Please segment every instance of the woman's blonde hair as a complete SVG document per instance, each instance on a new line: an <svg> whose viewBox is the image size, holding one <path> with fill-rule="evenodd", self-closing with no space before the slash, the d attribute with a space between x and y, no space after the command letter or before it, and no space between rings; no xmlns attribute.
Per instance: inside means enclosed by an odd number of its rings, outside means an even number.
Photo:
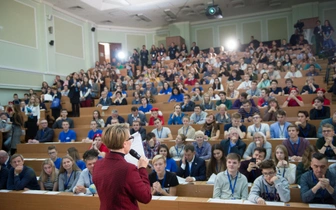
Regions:
<svg viewBox="0 0 336 210"><path fill-rule="evenodd" d="M166 157L165 157L162 155L159 154L155 156L152 160L152 164L156 164L154 163L161 159L165 161L163 162L166 163ZM168 150L167 152L169 152Z"/></svg>
<svg viewBox="0 0 336 210"><path fill-rule="evenodd" d="M222 108L225 108L223 109L227 110L227 108L225 104L220 104L220 105L216 107L217 112L218 111Z"/></svg>
<svg viewBox="0 0 336 210"><path fill-rule="evenodd" d="M49 176L44 170L44 166L46 165L50 165L52 168L52 172L50 176L50 181L54 183L57 182L57 175L55 166L52 160L48 158L49 159L45 159L42 163L41 168L40 181L41 182L43 183L46 182Z"/></svg>
<svg viewBox="0 0 336 210"><path fill-rule="evenodd" d="M283 145L277 145L274 151L275 151L274 154L274 159L275 165L277 165L279 161L276 156L276 151L277 149L281 149L283 152L285 156L284 159L285 160L288 162L288 152L287 148Z"/></svg>
<svg viewBox="0 0 336 210"><path fill-rule="evenodd" d="M129 125L125 123L121 123L123 124L116 124L104 129L102 136L102 140L105 145L110 149L114 150L118 150L124 148L124 143L129 137L130 136L129 131Z"/></svg>
<svg viewBox="0 0 336 210"><path fill-rule="evenodd" d="M202 136L200 135L204 136L204 132L200 130L199 130L195 132L195 138L198 136Z"/></svg>

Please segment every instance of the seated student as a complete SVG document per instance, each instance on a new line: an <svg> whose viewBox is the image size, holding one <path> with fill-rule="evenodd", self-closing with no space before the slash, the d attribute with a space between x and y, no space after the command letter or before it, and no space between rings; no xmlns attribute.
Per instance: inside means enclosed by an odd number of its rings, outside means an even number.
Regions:
<svg viewBox="0 0 336 210"><path fill-rule="evenodd" d="M7 183L9 170L6 166L1 164L0 167L0 190L3 189L7 189Z"/></svg>
<svg viewBox="0 0 336 210"><path fill-rule="evenodd" d="M231 122L231 118L229 112L228 114L227 109L225 105L223 104L221 104L216 108L217 112L215 116L216 123L219 124L226 124Z"/></svg>
<svg viewBox="0 0 336 210"><path fill-rule="evenodd" d="M222 105L220 104L224 104L227 108L229 110L231 109L232 105L232 101L227 99L226 97L226 93L223 91L219 92L219 94L220 100L217 100L216 105L217 106Z"/></svg>
<svg viewBox="0 0 336 210"><path fill-rule="evenodd" d="M164 122L164 118L162 112L157 108L153 107L150 112L151 115L148 123L149 126L153 126L154 124L154 120L158 118L161 120L162 125L166 124Z"/></svg>
<svg viewBox="0 0 336 210"><path fill-rule="evenodd" d="M186 137L184 134L177 134L175 142L176 142L175 146L172 146L169 150L170 155L172 159L177 160L179 160L183 157L184 153L184 149Z"/></svg>
<svg viewBox="0 0 336 210"><path fill-rule="evenodd" d="M237 111L236 113L233 113L231 117L231 123L225 124L224 127L224 138L228 138L229 134L229 128L233 127L237 128L237 129L239 133L239 136L242 140L245 136L246 134L246 126L241 123L241 113L240 115Z"/></svg>
<svg viewBox="0 0 336 210"><path fill-rule="evenodd" d="M277 111L281 109L280 108L278 101L274 98L271 98L270 100L269 98L268 105L264 111L264 114L262 119L266 122L267 121L276 121L277 119Z"/></svg>
<svg viewBox="0 0 336 210"><path fill-rule="evenodd" d="M270 137L270 128L268 124L266 123L261 123L261 121L262 119L260 114L258 113L254 113L252 119L254 124L248 126L247 133L247 138L251 140L254 134L254 133L258 132L262 132L266 137L268 140Z"/></svg>
<svg viewBox="0 0 336 210"><path fill-rule="evenodd" d="M249 194L248 200L254 203L261 205L265 205L267 201L274 201L289 202L290 198L290 192L289 185L288 181L284 178L276 175L276 167L273 160L266 160L260 163L260 168L262 171L262 176L260 176L254 181Z"/></svg>
<svg viewBox="0 0 336 210"><path fill-rule="evenodd" d="M253 98L248 99L248 94L244 92L240 94L239 98L235 100L231 108L234 109L238 109L242 108L243 104L243 102L248 101L250 101L250 103L252 107L256 107L256 103L255 105Z"/></svg>
<svg viewBox="0 0 336 210"><path fill-rule="evenodd" d="M297 88L297 86L294 86L293 83L294 83L292 79L289 78L285 80L286 85L287 86L283 88L283 93L286 97L286 95L288 96L290 94L290 90L293 88Z"/></svg>
<svg viewBox="0 0 336 210"><path fill-rule="evenodd" d="M171 158L168 147L166 146L168 145L162 144L161 144L158 149L159 150L159 154L165 157L166 161L166 171L172 172L176 173L177 171L177 166L175 160L172 158Z"/></svg>
<svg viewBox="0 0 336 210"><path fill-rule="evenodd" d="M301 186L300 190L301 198L304 203L314 203L331 204L335 204L336 200L336 195L335 191L336 185L336 174L332 173L328 169L328 161L325 155L320 153L315 153L312 155L311 166L312 170L310 170L301 176L300 185Z"/></svg>
<svg viewBox="0 0 336 210"><path fill-rule="evenodd" d="M116 91L114 95L115 95L115 97L113 101L112 100L112 105L118 106L122 105L126 105L128 104L126 98L124 97L122 92L120 91Z"/></svg>
<svg viewBox="0 0 336 210"><path fill-rule="evenodd" d="M282 108L283 107L289 107L302 106L300 107L304 106L304 103L302 98L300 97L302 96L298 96L298 92L297 88L292 88L290 89L290 93L289 95L283 104Z"/></svg>
<svg viewBox="0 0 336 210"><path fill-rule="evenodd" d="M176 174L181 177L186 178L186 182L203 181L207 180L206 179L206 165L204 160L195 156L195 149L193 145L187 144L184 148L184 157L181 159L180 164L181 164Z"/></svg>
<svg viewBox="0 0 336 210"><path fill-rule="evenodd" d="M113 120L117 120L118 123L125 123L125 119L118 114L118 110L117 109L113 109L111 112L111 115L107 118L105 123L105 127L107 127L113 124L112 122Z"/></svg>
<svg viewBox="0 0 336 210"><path fill-rule="evenodd" d="M98 159L98 153L96 150L90 149L83 154L83 160L85 161L86 167L81 173L75 187L74 187L72 191L76 194L83 193L87 195L91 195L92 194L90 190L89 189L90 185L92 185L93 184L92 177L94 166Z"/></svg>
<svg viewBox="0 0 336 210"><path fill-rule="evenodd" d="M229 130L229 136L227 140L222 140L220 143L224 151L225 156L228 156L226 155L232 153L236 153L238 154L242 157L244 152L246 148L246 145L244 141L240 138L238 129L234 127L231 127Z"/></svg>
<svg viewBox="0 0 336 210"><path fill-rule="evenodd" d="M267 107L269 102L271 98L269 95L269 90L265 88L261 89L261 95L258 100L258 108L260 108Z"/></svg>
<svg viewBox="0 0 336 210"><path fill-rule="evenodd" d="M212 174L216 174L216 175L226 170L226 162L223 149L220 144L213 144L211 148L211 157L209 162L207 165L207 172L206 174L208 179ZM231 153L234 154L236 153Z"/></svg>
<svg viewBox="0 0 336 210"><path fill-rule="evenodd" d="M296 173L296 183L300 185L300 180L302 175L306 172L310 170L311 170L311 166L310 168L312 156L313 154L318 152L318 150L315 145L309 145L306 149L302 157L302 162L298 163Z"/></svg>
<svg viewBox="0 0 336 210"><path fill-rule="evenodd" d="M102 91L101 94L101 98L100 98L98 103L97 105L98 107L105 106L110 106L112 105L112 101L110 97L107 97L107 93L108 94L106 91Z"/></svg>
<svg viewBox="0 0 336 210"><path fill-rule="evenodd" d="M299 132L299 128L295 125L292 124L287 127L288 135L289 133L289 138L288 138L281 143L287 148L287 150L291 161L300 162L302 161L302 156L305 150L309 145L310 144L309 141L304 138L298 136Z"/></svg>
<svg viewBox="0 0 336 210"><path fill-rule="evenodd" d="M251 86L250 75L246 74L243 76L244 82L243 80L237 88L237 90L247 90L251 89Z"/></svg>
<svg viewBox="0 0 336 210"><path fill-rule="evenodd" d="M233 153L230 153L226 158L226 162L227 168L225 171L218 174L214 183L213 198L222 199L242 199L246 200L248 196L248 182L246 177L238 171L238 170L240 166L241 157L237 154Z"/></svg>
<svg viewBox="0 0 336 210"><path fill-rule="evenodd" d="M266 149L261 147L258 147L254 149L253 154L251 159L242 161L239 170L239 172L245 175L248 180L249 184L250 183L254 182L255 179L261 175L261 170L259 167L260 163L265 160L266 154Z"/></svg>
<svg viewBox="0 0 336 210"><path fill-rule="evenodd" d="M194 111L195 103L190 100L190 96L189 94L185 94L184 97L184 101L180 104L181 106L182 112L190 112Z"/></svg>
<svg viewBox="0 0 336 210"><path fill-rule="evenodd" d="M168 98L168 102L174 102L179 103L183 102L184 98L184 97L183 93L181 93L178 87L174 87L172 90L172 93L169 99Z"/></svg>
<svg viewBox="0 0 336 210"><path fill-rule="evenodd" d="M301 93L302 95L307 94L315 94L317 90L319 87L319 85L315 84L314 83L314 78L312 77L307 77L306 81L306 85L303 86Z"/></svg>
<svg viewBox="0 0 336 210"><path fill-rule="evenodd" d="M75 131L69 129L69 122L65 121L63 121L62 125L63 129L62 133L61 131L58 138L59 142L65 143L70 142L75 142L76 140L76 135Z"/></svg>
<svg viewBox="0 0 336 210"><path fill-rule="evenodd" d="M42 169L41 174L39 178L39 183L41 191L42 190L53 191L57 191L58 189L58 182L57 184L58 178L58 171L55 166L52 160L51 159L47 159L43 161L42 165Z"/></svg>
<svg viewBox="0 0 336 210"><path fill-rule="evenodd" d="M82 140L82 142L86 142L88 143L93 141L93 137L97 134L102 134L102 130L98 129L98 123L94 120L92 120L90 126L91 130L88 133L87 138Z"/></svg>
<svg viewBox="0 0 336 210"><path fill-rule="evenodd" d="M253 107L251 106L251 102L248 100L242 102L242 106L243 107L239 108L238 113L240 113L242 117L242 122L252 122L252 116L255 114L259 114L260 116L260 112L258 108L257 107Z"/></svg>
<svg viewBox="0 0 336 210"><path fill-rule="evenodd" d="M288 135L287 127L291 124L288 122L286 122L286 112L282 110L278 110L277 115L277 122L274 123L270 125L270 128L271 138L286 138L290 137Z"/></svg>
<svg viewBox="0 0 336 210"><path fill-rule="evenodd" d="M130 125L132 125L134 120L138 120L138 122L139 122L141 126L146 126L148 124L147 121L146 117L143 113L139 113L139 111L138 107L134 106L131 109L131 114L128 114L127 119L127 123Z"/></svg>
<svg viewBox="0 0 336 210"><path fill-rule="evenodd" d="M160 118L156 118L154 121L155 126L156 128L152 130L152 134L153 132L157 138L158 141L173 140L172 133L171 135L171 130L167 127L163 127L162 124L162 122Z"/></svg>
<svg viewBox="0 0 336 210"><path fill-rule="evenodd" d="M316 143L316 146L318 150L321 154L323 154L329 159L335 159L336 157L336 138L334 130L332 125L328 123L322 125L322 133L323 137L319 138Z"/></svg>
<svg viewBox="0 0 336 210"><path fill-rule="evenodd" d="M277 175L278 176L286 178L286 179L290 185L295 183L296 169L296 165L292 163L289 163L289 159L288 152L286 147L282 145L277 145L275 149L274 162L275 162Z"/></svg>
<svg viewBox="0 0 336 210"><path fill-rule="evenodd" d="M200 105L195 105L194 108L194 113L191 114L190 119L190 123L193 124L204 124L206 120L207 112L202 111L202 110Z"/></svg>
<svg viewBox="0 0 336 210"><path fill-rule="evenodd" d="M330 107L322 105L324 104L324 98L320 97L316 97L314 100L313 108L314 106L314 108L310 110L310 119L313 120L321 120L325 119L330 118Z"/></svg>
<svg viewBox="0 0 336 210"><path fill-rule="evenodd" d="M195 129L190 125L190 121L188 116L185 115L182 120L183 126L178 130L178 134L182 134L186 136L187 139L194 139L195 137Z"/></svg>
<svg viewBox="0 0 336 210"><path fill-rule="evenodd" d="M214 115L211 113L209 114L208 114L206 118L206 122L203 125L201 129L202 133L203 131L206 139L207 138L209 140L218 140L220 135L220 129L219 124L216 123Z"/></svg>
<svg viewBox="0 0 336 210"><path fill-rule="evenodd" d="M249 97L260 97L261 95L261 91L257 86L257 84L258 82L254 80L254 81L251 82L251 88L246 91L246 93L247 93Z"/></svg>
<svg viewBox="0 0 336 210"><path fill-rule="evenodd" d="M85 162L84 161L80 159L80 156L78 151L75 147L71 147L67 149L67 156L68 154L71 158L72 156L72 158L80 169L83 170L86 168Z"/></svg>
<svg viewBox="0 0 336 210"><path fill-rule="evenodd" d="M179 104L175 104L174 107L174 112L169 116L168 125L179 125L183 124L182 120L185 115L186 114L181 111L181 105Z"/></svg>
<svg viewBox="0 0 336 210"><path fill-rule="evenodd" d="M157 155L152 159L152 163L154 167L154 171L150 174L148 176L152 190L152 195L167 196L175 196L177 191L177 187L179 183L175 174L175 173L166 170L166 158L162 155Z"/></svg>
<svg viewBox="0 0 336 210"><path fill-rule="evenodd" d="M195 132L195 142L192 142L192 144L195 148L196 153L196 157L206 160L209 160L211 156L211 146L209 142L205 141L204 140L204 134L201 130Z"/></svg>
<svg viewBox="0 0 336 210"><path fill-rule="evenodd" d="M243 156L244 159L249 160L251 159L255 148L260 147L265 148L266 150L266 155L265 159L269 159L271 158L272 150L272 144L268 142L266 137L265 134L259 131L257 132L255 132L252 138L253 141L249 144Z"/></svg>
<svg viewBox="0 0 336 210"><path fill-rule="evenodd" d="M130 134L133 135L134 133L139 132L139 133L141 136L142 140L145 140L146 138L146 129L142 127L140 121L138 120L134 120L132 124L132 128L130 130Z"/></svg>
<svg viewBox="0 0 336 210"><path fill-rule="evenodd" d="M150 113L150 110L153 108L151 104L149 104L148 99L144 96L142 97L141 98L141 104L143 104L139 107L139 111L140 111L144 114Z"/></svg>
<svg viewBox="0 0 336 210"><path fill-rule="evenodd" d="M59 170L61 163L61 161L62 159L58 157L58 153L56 148L53 144L52 146L49 146L48 149L48 153L49 157L53 162L56 168L57 169Z"/></svg>
<svg viewBox="0 0 336 210"><path fill-rule="evenodd" d="M52 127L54 129L59 129L63 128L63 122L66 121L69 123L69 127L72 128L74 128L74 124L73 120L67 117L68 113L66 109L62 109L61 112L61 116L56 119Z"/></svg>
<svg viewBox="0 0 336 210"><path fill-rule="evenodd" d="M325 95L326 90L322 88L318 88L316 89L317 97L322 97L324 100L323 105L326 106L330 105L331 104L329 99L326 98ZM312 104L314 104L314 100L312 100Z"/></svg>
<svg viewBox="0 0 336 210"><path fill-rule="evenodd" d="M317 137L319 138L323 136L322 133L322 125L327 123L331 124L334 128L334 131L336 131L336 109L333 113L333 114L330 118L322 120L320 123L320 125L318 129Z"/></svg>
<svg viewBox="0 0 336 210"><path fill-rule="evenodd" d="M35 138L36 139L30 139L29 138L28 143L38 143L53 142L54 132L54 130L48 127L48 123L47 120L41 120L40 123L41 129L38 130L36 135Z"/></svg>
<svg viewBox="0 0 336 210"><path fill-rule="evenodd" d="M148 159L152 159L153 157L159 153L159 151L160 141L157 140L155 134L151 132L147 134L146 138L143 142L144 151L145 155Z"/></svg>
<svg viewBox="0 0 336 210"><path fill-rule="evenodd" d="M298 111L297 117L298 115L298 121L294 123L299 127L299 136L305 138L316 138L316 127L313 125L307 122L309 117L309 115L307 111Z"/></svg>
<svg viewBox="0 0 336 210"><path fill-rule="evenodd" d="M272 80L271 82L271 86L269 90L269 95L273 97L277 96L281 96L283 93L283 91L281 87L278 87L278 81L276 80Z"/></svg>
<svg viewBox="0 0 336 210"><path fill-rule="evenodd" d="M77 165L73 159L73 158L67 155L62 158L61 165L59 172L58 181L58 190L62 192L72 192L74 187L75 187L80 176L81 172Z"/></svg>
<svg viewBox="0 0 336 210"><path fill-rule="evenodd" d="M94 149L98 154L98 156L104 158L106 154L110 152L110 151L102 141L102 134L95 134L93 138L93 141L91 147L88 149Z"/></svg>
<svg viewBox="0 0 336 210"><path fill-rule="evenodd" d="M24 165L24 159L22 155L18 154L13 154L15 155L12 155L10 160L12 167L9 171L7 183L7 189L10 190L18 190L16 191L23 190L40 190L40 187L37 181L36 176L36 175L33 169Z"/></svg>

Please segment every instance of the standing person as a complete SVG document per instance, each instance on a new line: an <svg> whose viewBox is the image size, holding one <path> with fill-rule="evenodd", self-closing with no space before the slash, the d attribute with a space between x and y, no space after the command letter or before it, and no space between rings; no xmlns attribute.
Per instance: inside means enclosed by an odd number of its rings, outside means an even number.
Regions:
<svg viewBox="0 0 336 210"><path fill-rule="evenodd" d="M147 66L148 64L148 57L149 53L148 50L147 50L145 45L143 45L141 50L140 51L141 68L141 72L142 71L144 70L144 66Z"/></svg>
<svg viewBox="0 0 336 210"><path fill-rule="evenodd" d="M69 92L68 96L72 105L72 112L74 117L79 117L80 113L79 109L80 99L80 90L81 84L79 80L78 73L75 72L69 82L70 91Z"/></svg>
<svg viewBox="0 0 336 210"><path fill-rule="evenodd" d="M164 155L157 155L153 158L152 162L154 167L154 171L147 177L149 178L152 191L152 195L157 195L161 196L162 195L170 196L174 196L176 195L177 187L175 186L179 185L177 178L175 174L175 173L168 171L166 165L166 159Z"/></svg>
<svg viewBox="0 0 336 210"><path fill-rule="evenodd" d="M25 140L32 139L35 137L38 130L38 127L40 119L40 112L39 103L38 105L35 101L35 97L33 96L29 99L29 103L25 106L25 113L28 117L26 123L25 121L25 126L27 129L25 138L27 139Z"/></svg>
<svg viewBox="0 0 336 210"><path fill-rule="evenodd" d="M313 32L315 36L316 48L316 54L319 54L323 46L323 32L320 20L317 20L316 23L316 25Z"/></svg>
<svg viewBox="0 0 336 210"><path fill-rule="evenodd" d="M301 186L300 190L301 198L304 203L318 203L331 204L335 204L336 200L336 195L335 191L336 183L336 175L328 170L328 162L326 156L320 153L315 153L312 155L311 166L312 170L310 170L301 176L300 185Z"/></svg>
<svg viewBox="0 0 336 210"><path fill-rule="evenodd" d="M240 166L241 157L237 154L233 153L230 153L227 157L226 166L227 164L227 170L218 174L214 183L213 198L228 199L242 199L246 200L248 196L248 182L246 177L238 171L238 170Z"/></svg>
<svg viewBox="0 0 336 210"><path fill-rule="evenodd" d="M250 201L261 205L265 205L267 201L275 201L288 202L290 199L290 192L289 185L288 181L284 178L276 175L276 167L273 160L266 160L260 163L260 168L262 171L262 176L259 176L253 183L248 199Z"/></svg>
<svg viewBox="0 0 336 210"><path fill-rule="evenodd" d="M148 159L142 155L138 162L138 169L132 164L126 162L124 156L129 153L133 139L129 132L129 128L127 124L116 124L105 129L103 135L103 143L112 151L106 155L105 158L96 163L93 173L93 182L96 186L100 201L100 210L117 209L130 209L135 210L139 209L137 202L148 203L151 201L151 190L147 172L146 170L148 163ZM106 177L110 177L107 180ZM113 185L115 187L109 187ZM115 167L110 167L112 165Z"/></svg>
<svg viewBox="0 0 336 210"><path fill-rule="evenodd" d="M53 101L55 100L59 100L59 104L58 107L56 102L55 106L50 107L50 108L52 111L52 115L55 121L60 117L61 109L62 109L61 102L62 95L61 92L58 91L57 87L53 86L52 89L51 95L53 99Z"/></svg>
<svg viewBox="0 0 336 210"><path fill-rule="evenodd" d="M91 93L92 87L89 83L88 77L85 76L83 80L83 82L80 88L80 103L82 107L91 107L92 102L92 98Z"/></svg>
<svg viewBox="0 0 336 210"><path fill-rule="evenodd" d="M323 28L322 27L324 40L324 45L327 49L331 49L335 47L335 44L332 38L333 37L331 37L334 32L334 30L332 26L331 25L329 20L325 20Z"/></svg>
<svg viewBox="0 0 336 210"><path fill-rule="evenodd" d="M24 125L24 119L22 113L20 109L20 105L13 105L14 109L13 110L14 112L11 118L10 117L12 124L12 138L10 144L4 146L10 151L11 156L12 155L16 153L17 145L18 144L20 143L20 137L22 134L22 129Z"/></svg>

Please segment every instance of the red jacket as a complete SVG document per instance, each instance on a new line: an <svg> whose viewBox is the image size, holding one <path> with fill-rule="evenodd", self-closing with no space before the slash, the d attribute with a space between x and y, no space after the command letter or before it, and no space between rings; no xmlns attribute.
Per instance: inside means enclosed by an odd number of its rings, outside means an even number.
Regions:
<svg viewBox="0 0 336 210"><path fill-rule="evenodd" d="M145 168L141 168L138 170L134 165L127 162L126 161L121 153L108 152L104 159L97 161L93 171L93 183L95 184L100 200L100 210L108 210L112 209L117 210L135 210L139 209L137 202L138 201L142 203L149 203L151 200L151 190L147 172Z"/></svg>
<svg viewBox="0 0 336 210"><path fill-rule="evenodd" d="M154 126L154 121L155 119L152 115L149 120L148 126L149 125L150 126ZM164 117L159 115L158 114L158 119L159 117L162 123L163 126L164 124Z"/></svg>

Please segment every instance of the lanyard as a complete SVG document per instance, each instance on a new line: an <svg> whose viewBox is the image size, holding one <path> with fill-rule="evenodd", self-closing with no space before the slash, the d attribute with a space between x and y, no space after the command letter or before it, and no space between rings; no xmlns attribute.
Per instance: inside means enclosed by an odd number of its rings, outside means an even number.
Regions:
<svg viewBox="0 0 336 210"><path fill-rule="evenodd" d="M285 128L285 124L282 130L281 127L280 123L278 123L279 127L280 134L280 138L283 137L285 137L284 132Z"/></svg>
<svg viewBox="0 0 336 210"><path fill-rule="evenodd" d="M294 145L296 144L293 144L290 142L293 152L293 153L296 157L299 149L300 143L300 139L298 139L297 147L295 150Z"/></svg>
<svg viewBox="0 0 336 210"><path fill-rule="evenodd" d="M183 133L186 137L188 132L189 127L189 125L186 130L186 132L184 132L184 126L183 129Z"/></svg>
<svg viewBox="0 0 336 210"><path fill-rule="evenodd" d="M269 201L273 200L271 198L271 193L268 192L268 188L267 185L264 184L265 190L267 195L269 199ZM277 192L276 187L274 190L273 201L276 201L276 194Z"/></svg>
<svg viewBox="0 0 336 210"><path fill-rule="evenodd" d="M180 151L179 151L177 146L175 146L175 149L178 157L180 157L181 154L184 148L184 147L183 145Z"/></svg>
<svg viewBox="0 0 336 210"><path fill-rule="evenodd" d="M286 168L282 168L284 169L283 172L282 177L284 177L286 170ZM280 167L278 171L279 173L280 175L281 173Z"/></svg>
<svg viewBox="0 0 336 210"><path fill-rule="evenodd" d="M258 132L260 132L262 127L262 124L260 124L260 127L258 131L255 124L254 127L255 133Z"/></svg>
<svg viewBox="0 0 336 210"><path fill-rule="evenodd" d="M91 186L93 184L92 179L90 172L88 172L89 180Z"/></svg>
<svg viewBox="0 0 336 210"><path fill-rule="evenodd" d="M161 132L159 134L159 130L157 128L157 133L159 138L161 139L163 130L163 128L161 128Z"/></svg>
<svg viewBox="0 0 336 210"><path fill-rule="evenodd" d="M231 198L234 199L234 189L235 189L238 176L238 172L235 178L234 185L232 186L231 178L230 177L229 173L227 173L228 179L230 184L231 194Z"/></svg>
<svg viewBox="0 0 336 210"><path fill-rule="evenodd" d="M74 171L72 171L70 176L67 180L67 172L65 173L65 177L66 183L64 184L64 188L67 189L69 183Z"/></svg>
<svg viewBox="0 0 336 210"><path fill-rule="evenodd" d="M161 188L164 189L165 186L166 176L167 173L165 171L165 174L161 184ZM156 173L157 181L159 181L160 183L160 181L157 174Z"/></svg>

